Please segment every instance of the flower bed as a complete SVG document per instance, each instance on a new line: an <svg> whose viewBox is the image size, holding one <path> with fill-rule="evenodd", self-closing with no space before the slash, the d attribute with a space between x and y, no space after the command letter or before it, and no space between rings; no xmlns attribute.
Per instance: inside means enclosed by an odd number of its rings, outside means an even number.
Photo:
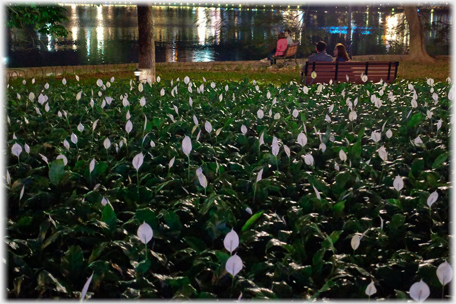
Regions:
<svg viewBox="0 0 456 304"><path fill-rule="evenodd" d="M426 286L430 291L430 298L440 298L449 291L442 289L442 273L448 276L450 268L443 262L449 258L449 158L450 102L454 94L449 83L402 81L391 85L367 83L363 85L345 84L305 87L292 83L276 86L245 81L218 83L187 78L152 84L100 79L91 86L79 85L79 79L18 82L7 86L8 141L6 182L8 203L8 298L73 298L82 296L96 298L280 298L406 298L426 295Z"/></svg>

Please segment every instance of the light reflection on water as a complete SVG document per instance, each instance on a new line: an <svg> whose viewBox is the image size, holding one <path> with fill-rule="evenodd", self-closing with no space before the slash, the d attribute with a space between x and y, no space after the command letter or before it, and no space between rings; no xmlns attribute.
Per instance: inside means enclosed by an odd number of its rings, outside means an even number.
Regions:
<svg viewBox="0 0 456 304"><path fill-rule="evenodd" d="M156 6L154 12L154 34L156 45L156 61L161 62L258 60L265 57L273 46L277 33L288 27L301 28L305 22L308 28L307 35L324 37L328 44L328 53L332 54L335 44L344 41L348 30L345 10L330 12L324 10L310 11L306 20L306 9L230 9L215 7L180 7ZM46 47L27 52L27 59L22 51L8 51L8 67L59 65L75 65L138 62L138 45L137 6L99 5L94 6L86 5L65 4L69 21L65 25L70 32L67 38L55 40L49 36L37 35ZM407 43L407 37L396 33L397 26L402 22L403 14L388 10L380 11L374 8L353 12L351 25L352 45L352 55L385 54L400 43ZM430 20L449 21L449 11L439 14L432 12ZM314 47L302 46L301 57L309 55ZM293 39L303 41L302 31L295 31L292 35ZM435 31L426 35L428 39L435 38ZM276 22L272 24L265 24L264 20L272 19ZM284 24L283 19L292 20Z"/></svg>

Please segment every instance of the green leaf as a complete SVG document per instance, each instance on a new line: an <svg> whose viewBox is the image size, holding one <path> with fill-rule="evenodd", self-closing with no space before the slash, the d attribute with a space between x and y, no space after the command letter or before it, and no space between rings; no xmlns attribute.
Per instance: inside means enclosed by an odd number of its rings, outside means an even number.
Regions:
<svg viewBox="0 0 456 304"><path fill-rule="evenodd" d="M424 117L421 113L416 113L411 117L407 123L407 127L413 128L414 127L415 127L423 121Z"/></svg>
<svg viewBox="0 0 456 304"><path fill-rule="evenodd" d="M245 223L241 230L243 232L249 229L258 219L264 212L265 211L261 211L251 216L249 220Z"/></svg>
<svg viewBox="0 0 456 304"><path fill-rule="evenodd" d="M394 229L398 228L403 224L405 220L405 216L402 214L397 213L392 216L390 225L390 229Z"/></svg>
<svg viewBox="0 0 456 304"><path fill-rule="evenodd" d="M449 155L449 152L445 152L445 153L440 154L435 160L432 165L432 168L435 169L437 168L444 163L447 159Z"/></svg>
<svg viewBox="0 0 456 304"><path fill-rule="evenodd" d="M148 260L144 260L139 263L138 264L136 268L137 273L141 274L145 274L149 269L151 265L151 261L149 258Z"/></svg>
<svg viewBox="0 0 456 304"><path fill-rule="evenodd" d="M145 222L150 225L153 230L158 230L158 225L155 213L149 208L143 208L145 209L140 209L136 211L135 216L136 218L139 222L141 225L144 221Z"/></svg>
<svg viewBox="0 0 456 304"><path fill-rule="evenodd" d="M206 246L204 242L199 238L191 236L188 236L183 238L186 243L193 249L197 251L199 253L205 250L206 248Z"/></svg>
<svg viewBox="0 0 456 304"><path fill-rule="evenodd" d="M64 175L64 163L62 159L56 159L50 164L49 173L49 179L52 184L56 186L59 184L62 179Z"/></svg>
<svg viewBox="0 0 456 304"><path fill-rule="evenodd" d="M336 213L340 213L343 209L344 211L345 205L345 200L337 203L333 206L333 211Z"/></svg>
<svg viewBox="0 0 456 304"><path fill-rule="evenodd" d="M66 251L64 256L62 259L60 267L62 274L66 277L72 280L77 279L80 275L83 263L83 255L82 250L80 246L70 246L68 250Z"/></svg>
<svg viewBox="0 0 456 304"><path fill-rule="evenodd" d="M106 204L103 209L102 216L102 218L103 222L107 224L109 228L110 231L114 231L116 226L116 215L110 204Z"/></svg>

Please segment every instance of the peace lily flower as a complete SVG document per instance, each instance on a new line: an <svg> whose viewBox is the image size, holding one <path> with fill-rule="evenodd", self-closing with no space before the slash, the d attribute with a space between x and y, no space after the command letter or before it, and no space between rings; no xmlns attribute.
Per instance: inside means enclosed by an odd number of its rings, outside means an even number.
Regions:
<svg viewBox="0 0 456 304"><path fill-rule="evenodd" d="M374 285L373 281L371 281L371 282L367 287L365 292L369 297L377 292L377 291Z"/></svg>
<svg viewBox="0 0 456 304"><path fill-rule="evenodd" d="M142 165L143 164L144 156L141 152L134 157L132 162L133 166L136 170L137 171L139 171L139 169Z"/></svg>
<svg viewBox="0 0 456 304"><path fill-rule="evenodd" d="M99 78L96 82L97 86L101 87L103 85L103 81L100 79Z"/></svg>
<svg viewBox="0 0 456 304"><path fill-rule="evenodd" d="M433 204L437 201L438 197L438 195L437 191L434 191L434 192L430 194L427 200L427 203L430 208Z"/></svg>
<svg viewBox="0 0 456 304"><path fill-rule="evenodd" d="M360 238L359 234L354 234L351 240L351 248L352 246L353 250L355 250L359 247L360 243Z"/></svg>
<svg viewBox="0 0 456 304"><path fill-rule="evenodd" d="M237 254L235 254L228 259L225 266L226 271L232 275L233 277L242 270L243 267L242 260Z"/></svg>
<svg viewBox="0 0 456 304"><path fill-rule="evenodd" d="M206 189L208 184L207 179L203 173L202 172L198 174L197 175L200 185L205 189L205 191L206 193Z"/></svg>
<svg viewBox="0 0 456 304"><path fill-rule="evenodd" d="M264 132L262 132L262 134L260 136L259 140L259 144L260 146L264 144Z"/></svg>
<svg viewBox="0 0 456 304"><path fill-rule="evenodd" d="M351 121L356 120L357 116L356 112L355 111L351 111L349 115L349 120Z"/></svg>
<svg viewBox="0 0 456 304"><path fill-rule="evenodd" d="M224 240L224 246L232 255L232 253L239 245L239 237L237 233L236 233L233 228L226 236Z"/></svg>
<svg viewBox="0 0 456 304"><path fill-rule="evenodd" d="M325 120L326 122L330 123L331 121L331 119L329 115L327 114L326 113Z"/></svg>
<svg viewBox="0 0 456 304"><path fill-rule="evenodd" d="M412 299L418 302L422 302L428 298L430 294L430 290L427 284L421 280L419 281L421 282L417 282L412 285L409 291L410 295Z"/></svg>
<svg viewBox="0 0 456 304"><path fill-rule="evenodd" d="M382 146L378 149L378 154L380 158L384 161L388 160L387 159L388 153L385 148L386 147Z"/></svg>
<svg viewBox="0 0 456 304"><path fill-rule="evenodd" d="M78 92L76 96L76 100L79 101L81 99L82 95L82 91Z"/></svg>
<svg viewBox="0 0 456 304"><path fill-rule="evenodd" d="M140 225L137 231L137 235L141 242L145 244L146 244L152 239L153 235L153 231L149 224L145 223L145 220L142 225Z"/></svg>
<svg viewBox="0 0 456 304"><path fill-rule="evenodd" d="M416 100L414 99L412 99L411 104L412 108L416 108L418 105Z"/></svg>
<svg viewBox="0 0 456 304"><path fill-rule="evenodd" d="M212 126L209 121L206 121L205 126L206 131L209 133L212 131Z"/></svg>
<svg viewBox="0 0 456 304"><path fill-rule="evenodd" d="M91 161L89 167L90 173L92 173L93 169L94 171L95 165L95 159L91 159L93 160Z"/></svg>
<svg viewBox="0 0 456 304"><path fill-rule="evenodd" d="M449 263L445 261L445 262L439 265L436 272L438 278L441 284L444 286L452 280L453 274L452 268L450 264Z"/></svg>
<svg viewBox="0 0 456 304"><path fill-rule="evenodd" d="M392 133L391 129L388 129L387 133L386 131L386 136L389 138L391 138L393 134Z"/></svg>
<svg viewBox="0 0 456 304"><path fill-rule="evenodd" d="M19 158L19 154L20 155L22 151L22 147L17 143L15 143L12 147L11 152L12 150L12 154Z"/></svg>
<svg viewBox="0 0 456 304"><path fill-rule="evenodd" d="M244 125L241 126L241 131L244 136L247 132L247 127Z"/></svg>
<svg viewBox="0 0 456 304"><path fill-rule="evenodd" d="M280 113L276 113L274 116L275 121L276 120L280 119L281 116Z"/></svg>
<svg viewBox="0 0 456 304"><path fill-rule="evenodd" d="M84 127L80 122L77 128L80 132L83 132L84 128Z"/></svg>
<svg viewBox="0 0 456 304"><path fill-rule="evenodd" d="M67 140L64 140L63 145L64 143L64 146L67 150L70 149L70 146Z"/></svg>
<svg viewBox="0 0 456 304"><path fill-rule="evenodd" d="M65 78L62 79L62 84L65 85L66 85L67 82Z"/></svg>
<svg viewBox="0 0 456 304"><path fill-rule="evenodd" d="M85 284L81 292L81 296L80 300L83 301L87 292L93 276L93 272L92 274L88 279Z"/></svg>
<svg viewBox="0 0 456 304"><path fill-rule="evenodd" d="M425 145L424 144L420 137L418 135L414 140L414 144L417 146L421 145Z"/></svg>
<svg viewBox="0 0 456 304"><path fill-rule="evenodd" d="M375 141L373 142L377 142L381 140L381 133L374 131L371 134L371 138Z"/></svg>
<svg viewBox="0 0 456 304"><path fill-rule="evenodd" d="M339 157L341 161L345 162L347 160L347 156L345 152L341 149L339 153Z"/></svg>
<svg viewBox="0 0 456 304"><path fill-rule="evenodd" d="M441 128L442 124L442 119L439 119L437 123L437 130L439 130Z"/></svg>
<svg viewBox="0 0 456 304"><path fill-rule="evenodd" d="M128 133L130 133L133 127L133 126L130 120L128 120L126 124L125 129Z"/></svg>
<svg viewBox="0 0 456 304"><path fill-rule="evenodd" d="M433 112L432 112L428 110L427 109L427 114L426 115L428 119L431 119L433 114Z"/></svg>
<svg viewBox="0 0 456 304"><path fill-rule="evenodd" d="M261 119L264 117L264 113L263 110L259 109L257 112L257 116L260 120Z"/></svg>
<svg viewBox="0 0 456 304"><path fill-rule="evenodd" d="M169 166L170 169L173 165L175 160L175 157L173 157L170 161L168 166Z"/></svg>
<svg viewBox="0 0 456 304"><path fill-rule="evenodd" d="M299 111L296 109L294 109L292 114L294 118L297 118L298 114L299 116Z"/></svg>
<svg viewBox="0 0 456 304"><path fill-rule="evenodd" d="M62 159L64 164L64 166L66 166L68 162L68 161L65 155L61 154L57 156L56 159Z"/></svg>
<svg viewBox="0 0 456 304"><path fill-rule="evenodd" d="M306 164L312 166L313 166L314 162L314 159L312 155L308 153L304 156L305 155L301 156L304 158Z"/></svg>
<svg viewBox="0 0 456 304"><path fill-rule="evenodd" d="M402 178L398 175L393 182L393 185L396 190L399 191L404 187L404 183Z"/></svg>
<svg viewBox="0 0 456 304"><path fill-rule="evenodd" d="M316 187L312 185L314 192L315 192L318 199L321 200L321 197L319 191L315 188Z"/></svg>
<svg viewBox="0 0 456 304"><path fill-rule="evenodd" d="M198 120L196 116L194 114L193 116L193 120L195 125L198 125Z"/></svg>
<svg viewBox="0 0 456 304"><path fill-rule="evenodd" d="M75 144L77 144L78 140L77 136L73 133L71 135L71 141Z"/></svg>
<svg viewBox="0 0 456 304"><path fill-rule="evenodd" d="M298 136L297 140L299 144L303 147L305 146L307 142L307 138L305 134L302 131Z"/></svg>
<svg viewBox="0 0 456 304"><path fill-rule="evenodd" d="M278 144L278 139L274 136L273 135L272 148L272 154L275 156L277 156L279 152L280 148L280 146Z"/></svg>
<svg viewBox="0 0 456 304"><path fill-rule="evenodd" d="M197 135L196 140L196 141L200 141L199 140L201 134L201 130L200 130Z"/></svg>
<svg viewBox="0 0 456 304"><path fill-rule="evenodd" d="M290 148L286 145L283 146L283 147L286 154L290 159L290 157L291 153Z"/></svg>
<svg viewBox="0 0 456 304"><path fill-rule="evenodd" d="M185 136L182 142L182 149L185 155L189 156L190 153L192 149L192 145L191 140L188 136Z"/></svg>
<svg viewBox="0 0 456 304"><path fill-rule="evenodd" d="M142 97L140 100L140 104L143 108L145 106L146 102L145 97Z"/></svg>
<svg viewBox="0 0 456 304"><path fill-rule="evenodd" d="M129 110L128 110L126 114L126 118L128 121L131 117Z"/></svg>

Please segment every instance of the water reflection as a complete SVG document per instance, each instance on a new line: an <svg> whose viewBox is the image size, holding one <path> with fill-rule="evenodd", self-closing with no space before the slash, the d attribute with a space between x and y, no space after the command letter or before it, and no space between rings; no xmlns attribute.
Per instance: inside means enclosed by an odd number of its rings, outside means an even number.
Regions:
<svg viewBox="0 0 456 304"><path fill-rule="evenodd" d="M351 26L347 27L348 19L347 7L324 7L307 9L307 5L299 8L272 8L268 5L261 5L255 8L235 7L178 7L161 5L154 8L154 34L156 45L156 61L160 62L257 60L265 57L274 46L277 34L287 28L292 29L292 39L303 42L299 50L301 56L307 56L315 49L311 43L323 38L328 44L328 50L332 50L337 42L346 43L347 32L350 28L352 42L351 49L353 55L371 54L402 53L407 45L407 36L396 32L397 28L403 23L403 13L395 8L355 6L351 16ZM41 41L43 47L30 51L8 51L8 67L56 65L66 65L138 62L138 46L137 7L133 5L99 5L65 4L69 20L65 26L71 31L66 39L56 39L35 33L36 38ZM451 23L449 10L431 10L428 19L434 24ZM432 47L432 41L438 36L434 30L425 33L432 54L446 53L441 47ZM11 41L19 41L25 33L15 32Z"/></svg>

